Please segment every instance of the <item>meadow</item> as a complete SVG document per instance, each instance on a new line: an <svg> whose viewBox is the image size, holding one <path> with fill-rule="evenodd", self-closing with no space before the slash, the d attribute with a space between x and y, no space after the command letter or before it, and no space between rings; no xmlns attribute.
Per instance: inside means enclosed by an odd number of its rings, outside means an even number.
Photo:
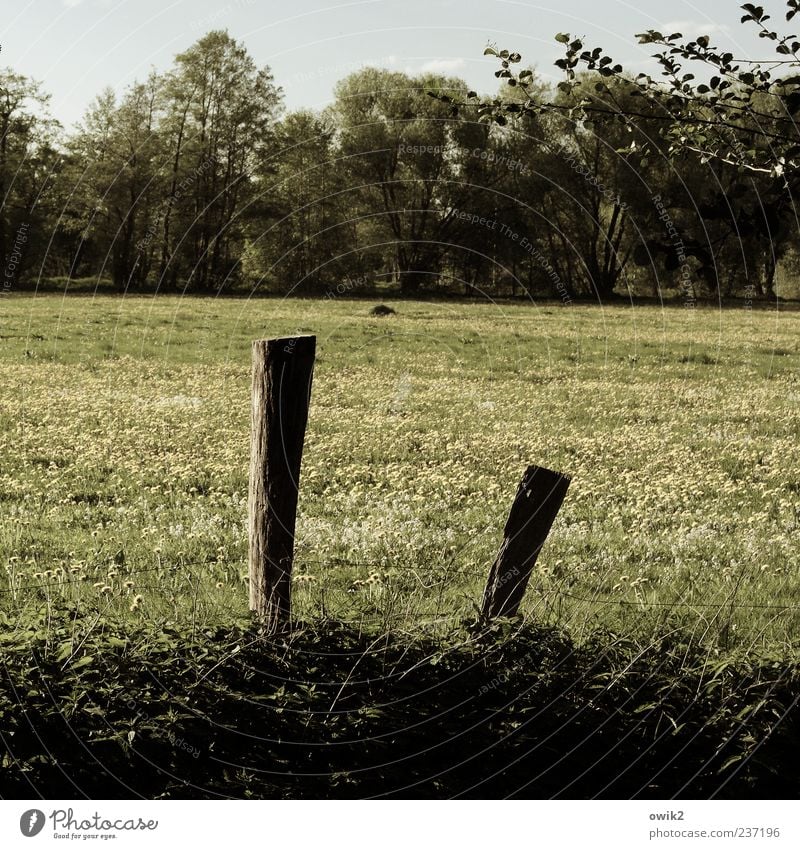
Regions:
<svg viewBox="0 0 800 849"><path fill-rule="evenodd" d="M799 749L800 449L800 313L740 309L398 301L395 315L373 318L369 300L206 299L21 296L4 298L0 356L0 559L0 795L6 798L345 798L350 797L797 798ZM251 339L315 332L318 352L300 490L292 633L268 637L248 613L246 524ZM476 624L478 605L518 481L529 462L570 474L572 485L531 579L520 620Z"/></svg>
<svg viewBox="0 0 800 849"><path fill-rule="evenodd" d="M715 651L796 656L800 626L800 445L800 312L668 307L399 302L394 317L370 317L370 300L220 300L171 297L9 296L2 301L0 524L0 610L13 618L44 603L71 602L136 625L169 621L193 628L248 620L246 541L250 339L298 333L316 333L318 352L301 483L294 590L294 613L299 620L325 617L380 629L441 629L474 615L518 480L529 462L570 474L572 485L537 567L523 610L529 620L566 629L578 643L601 627L647 641L655 634L684 630Z"/></svg>

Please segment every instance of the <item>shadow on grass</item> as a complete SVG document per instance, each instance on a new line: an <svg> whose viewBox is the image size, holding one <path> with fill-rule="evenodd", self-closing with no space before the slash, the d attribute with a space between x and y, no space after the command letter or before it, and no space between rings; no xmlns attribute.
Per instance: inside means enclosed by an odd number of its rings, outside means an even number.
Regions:
<svg viewBox="0 0 800 849"><path fill-rule="evenodd" d="M799 790L800 726L796 709L800 687L798 670L777 660L758 663L718 659L699 647L664 640L645 648L603 634L578 650L565 634L504 622L482 633L466 625L443 638L420 634L377 634L333 622L307 624L286 637L265 640L255 628L226 628L195 635L167 627L132 634L120 625L66 611L47 625L9 623L0 642L0 723L4 752L0 791L3 798L352 798L375 797L420 798L710 798L796 798Z"/></svg>

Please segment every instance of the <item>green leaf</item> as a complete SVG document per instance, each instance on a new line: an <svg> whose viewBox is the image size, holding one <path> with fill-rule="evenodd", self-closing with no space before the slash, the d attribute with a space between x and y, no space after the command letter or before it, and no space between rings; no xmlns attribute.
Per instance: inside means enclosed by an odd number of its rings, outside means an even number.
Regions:
<svg viewBox="0 0 800 849"><path fill-rule="evenodd" d="M741 752L728 758L722 765L719 769L720 773L724 772L728 769L734 764L740 761L744 756Z"/></svg>
<svg viewBox="0 0 800 849"><path fill-rule="evenodd" d="M68 641L61 644L55 656L55 662L59 663L65 661L71 654L73 650L73 641Z"/></svg>
<svg viewBox="0 0 800 849"><path fill-rule="evenodd" d="M635 37L639 39L639 44L649 44L655 42L659 42L664 40L663 35L659 32L652 30L646 32L637 34Z"/></svg>

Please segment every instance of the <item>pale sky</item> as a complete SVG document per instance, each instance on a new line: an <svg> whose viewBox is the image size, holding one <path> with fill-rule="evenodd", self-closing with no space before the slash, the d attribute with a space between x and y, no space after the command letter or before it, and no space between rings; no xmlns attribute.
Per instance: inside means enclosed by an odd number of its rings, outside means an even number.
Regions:
<svg viewBox="0 0 800 849"><path fill-rule="evenodd" d="M737 54L753 56L765 44L752 37L753 27L740 25L739 1L719 0L700 2L649 0L566 0L537 3L524 0L298 0L290 3L264 0L1 0L4 8L0 25L0 63L41 81L52 96L52 113L68 127L78 120L91 100L107 84L120 91L133 80L145 78L150 68L166 69L174 56L210 29L223 28L244 42L259 65L269 65L284 92L286 108L322 108L330 102L336 81L359 67L374 65L416 73L430 69L458 75L479 91L495 91L496 61L482 55L487 42L522 53L526 64L535 64L544 78L561 79L552 63L562 52L552 38L560 30L587 37L589 44L602 46L635 72L645 68L652 48L638 46L633 34L649 28L695 35L709 34ZM781 28L783 2L773 2L776 24Z"/></svg>

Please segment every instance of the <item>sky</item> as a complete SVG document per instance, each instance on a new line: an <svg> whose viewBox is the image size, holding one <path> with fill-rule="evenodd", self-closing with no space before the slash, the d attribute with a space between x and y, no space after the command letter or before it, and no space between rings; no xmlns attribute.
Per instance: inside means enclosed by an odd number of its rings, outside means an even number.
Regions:
<svg viewBox="0 0 800 849"><path fill-rule="evenodd" d="M560 31L587 37L587 44L601 46L631 71L652 70L651 47L638 46L634 34L651 28L694 36L706 33L738 55L757 58L760 45L751 26L740 25L739 1L733 0L705 0L701 2L650 0L565 0L540 3L519 0L307 0L0 0L4 8L0 24L0 64L40 81L52 96L51 111L67 128L77 122L94 97L107 85L120 92L132 81L145 78L151 68L167 69L175 56L211 29L226 29L237 39L243 41L258 64L271 67L276 83L283 88L286 109L323 108L331 102L336 81L368 64L413 73L431 70L459 76L481 93L496 90L496 60L482 55L487 43L522 53L525 64L535 65L543 79L561 79L553 63L563 52L552 37ZM771 4L779 27L782 0Z"/></svg>

